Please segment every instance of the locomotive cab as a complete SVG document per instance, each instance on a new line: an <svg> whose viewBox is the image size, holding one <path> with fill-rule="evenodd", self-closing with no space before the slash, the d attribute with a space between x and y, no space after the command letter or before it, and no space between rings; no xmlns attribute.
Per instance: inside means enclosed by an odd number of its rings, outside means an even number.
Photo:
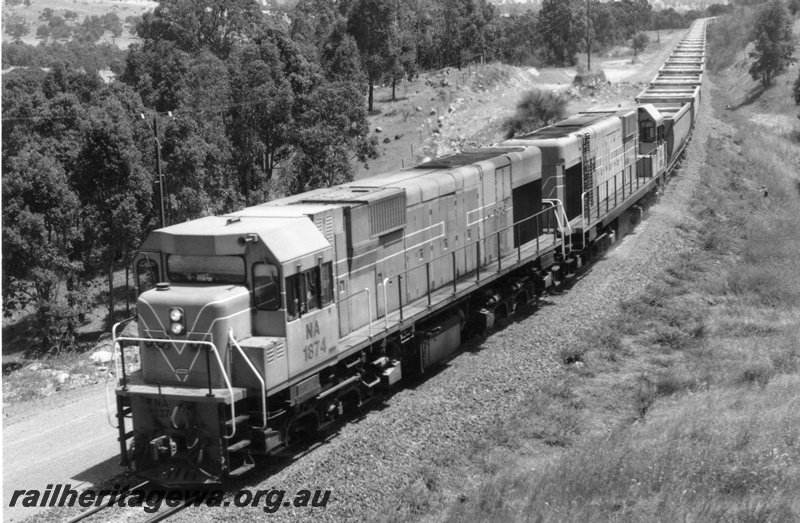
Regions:
<svg viewBox="0 0 800 523"><path fill-rule="evenodd" d="M640 177L650 178L663 172L666 167L665 136L665 119L657 109L651 104L645 104L638 107L639 145L639 162L638 171Z"/></svg>
<svg viewBox="0 0 800 523"><path fill-rule="evenodd" d="M257 437L252 430L259 429L262 443L269 437L267 401L268 392L286 388L289 377L300 378L335 358L337 321L333 296L333 247L307 216L245 217L235 215L206 218L153 231L134 261L138 299L137 304L139 335L138 340L142 369L123 379L123 387L118 392L118 413L130 406L134 428L130 457L139 472L162 483L216 481L239 465L247 469L251 442ZM262 413L250 424L250 410Z"/></svg>

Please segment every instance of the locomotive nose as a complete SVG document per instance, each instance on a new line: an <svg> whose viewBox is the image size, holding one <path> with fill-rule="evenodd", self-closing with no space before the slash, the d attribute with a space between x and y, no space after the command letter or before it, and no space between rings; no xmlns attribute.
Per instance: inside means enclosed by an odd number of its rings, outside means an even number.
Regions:
<svg viewBox="0 0 800 523"><path fill-rule="evenodd" d="M139 297L138 304L140 336L154 341L142 343L141 352L144 383L161 383L165 385L206 386L210 378L213 386L224 386L223 370L229 376L230 368L219 369L216 356L201 354L214 347L224 365L228 366L227 342L228 332L233 328L234 334L251 332L251 299L247 287L234 285L173 284L168 287L145 292Z"/></svg>

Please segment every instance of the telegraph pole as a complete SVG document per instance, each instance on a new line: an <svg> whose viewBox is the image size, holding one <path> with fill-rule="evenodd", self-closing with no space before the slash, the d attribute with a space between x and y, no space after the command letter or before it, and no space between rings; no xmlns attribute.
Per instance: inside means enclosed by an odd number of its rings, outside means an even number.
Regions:
<svg viewBox="0 0 800 523"><path fill-rule="evenodd" d="M591 53L590 20L590 0L586 0L586 20L587 32L586 36L587 44L587 71L590 72L591 70Z"/></svg>
<svg viewBox="0 0 800 523"><path fill-rule="evenodd" d="M153 119L153 125L152 129L156 147L156 151L157 183L159 190L160 220L161 229L162 228L166 227L165 202L166 197L165 178L162 172L161 163L161 149L158 134L158 125L157 114ZM142 119L146 121L145 115L141 114Z"/></svg>

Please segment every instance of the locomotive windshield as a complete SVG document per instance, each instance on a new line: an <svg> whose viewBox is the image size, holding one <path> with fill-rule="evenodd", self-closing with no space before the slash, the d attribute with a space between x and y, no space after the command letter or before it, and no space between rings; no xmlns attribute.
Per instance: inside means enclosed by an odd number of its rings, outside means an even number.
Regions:
<svg viewBox="0 0 800 523"><path fill-rule="evenodd" d="M169 256L167 260L167 267L169 279L174 282L187 283L244 283L246 279L244 259L238 256L214 256L180 255L175 254Z"/></svg>
<svg viewBox="0 0 800 523"><path fill-rule="evenodd" d="M136 274L138 287L138 291L140 294L155 287L158 280L158 266L156 262L148 258L144 258L139 260L136 267Z"/></svg>

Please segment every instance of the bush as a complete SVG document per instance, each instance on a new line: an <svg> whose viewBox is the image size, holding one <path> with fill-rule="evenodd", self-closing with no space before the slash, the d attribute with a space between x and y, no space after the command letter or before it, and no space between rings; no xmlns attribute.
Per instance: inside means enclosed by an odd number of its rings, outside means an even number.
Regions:
<svg viewBox="0 0 800 523"><path fill-rule="evenodd" d="M503 123L502 130L508 140L518 134L525 134L560 120L564 118L567 101L566 97L559 93L534 89L526 93L521 99L517 106L516 114Z"/></svg>
<svg viewBox="0 0 800 523"><path fill-rule="evenodd" d="M638 52L642 51L646 48L649 43L649 39L648 35L642 32L639 32L634 35L632 42L632 46L634 51L634 55L638 55Z"/></svg>
<svg viewBox="0 0 800 523"><path fill-rule="evenodd" d="M797 78L794 83L793 93L793 97L795 102L795 104L800 105L800 73L799 73Z"/></svg>

